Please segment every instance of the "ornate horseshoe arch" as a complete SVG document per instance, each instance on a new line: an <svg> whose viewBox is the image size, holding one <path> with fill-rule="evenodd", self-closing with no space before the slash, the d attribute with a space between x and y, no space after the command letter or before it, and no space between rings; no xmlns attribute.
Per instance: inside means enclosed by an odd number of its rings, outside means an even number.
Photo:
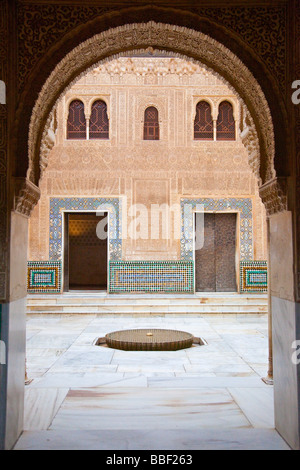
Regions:
<svg viewBox="0 0 300 470"><path fill-rule="evenodd" d="M248 150L249 158L249 163L263 188L261 193L263 198L270 199L272 192L272 197L279 200L274 204L280 208L287 203L283 199L274 168L275 145L274 132L271 113L265 96L259 84L250 71L239 58L223 45L205 34L183 27L159 23L151 21L147 23L137 23L110 29L93 37L82 43L65 56L63 60L58 64L45 83L40 93L33 110L30 124L28 148L29 156L29 166L27 176L30 183L37 185L41 172L47 165L47 156L54 144L53 135L53 114L57 100L81 75L102 61L109 60L145 49L157 50L164 50L176 57L192 60L205 65L225 78L239 95L244 105L245 114L241 131L243 141ZM274 183L270 194L270 188L265 189L265 185L275 181L276 188L274 194Z"/></svg>

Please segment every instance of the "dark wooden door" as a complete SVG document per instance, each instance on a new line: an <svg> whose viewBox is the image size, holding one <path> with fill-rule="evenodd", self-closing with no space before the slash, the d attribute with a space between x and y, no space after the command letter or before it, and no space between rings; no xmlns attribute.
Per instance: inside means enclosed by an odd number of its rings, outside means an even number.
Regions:
<svg viewBox="0 0 300 470"><path fill-rule="evenodd" d="M195 260L196 282L196 291L201 292L215 292L216 288L216 268L215 245L215 219L214 214L204 214L204 244L202 248L195 251ZM196 231L201 230L200 225L203 221L203 217L196 213Z"/></svg>
<svg viewBox="0 0 300 470"><path fill-rule="evenodd" d="M236 214L225 213L221 214L215 214L215 245L216 267L216 292L233 292L237 290L236 277L236 263L235 259L236 255Z"/></svg>
<svg viewBox="0 0 300 470"><path fill-rule="evenodd" d="M235 255L236 249L236 214L204 214L204 243L202 248L195 251L196 292L234 292L237 290L236 279ZM199 226L203 220L203 216L196 214L196 230L200 230Z"/></svg>
<svg viewBox="0 0 300 470"><path fill-rule="evenodd" d="M105 216L99 216L93 213L71 213L66 215L65 223L66 227L65 234L65 269L64 273L65 285L65 290L107 290L107 265L108 261L107 246L108 242L106 238L102 240L97 237L97 224L107 217Z"/></svg>

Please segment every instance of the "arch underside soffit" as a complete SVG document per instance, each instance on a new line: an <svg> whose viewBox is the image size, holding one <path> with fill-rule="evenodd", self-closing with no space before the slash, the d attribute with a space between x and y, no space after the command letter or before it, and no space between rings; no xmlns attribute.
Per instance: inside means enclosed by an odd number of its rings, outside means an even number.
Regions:
<svg viewBox="0 0 300 470"><path fill-rule="evenodd" d="M193 60L208 67L226 79L238 94L241 99L244 111L243 120L240 126L241 136L245 146L248 150L250 165L262 185L275 178L274 161L275 149L274 132L271 114L266 98L259 84L247 67L230 50L210 37L194 30L172 25L151 22L147 23L140 23L127 25L108 30L85 41L68 54L64 58L56 67L44 85L33 110L29 132L29 158L28 179L35 184L38 184L40 173L47 165L47 156L56 141L52 138L55 133L55 105L59 97L84 73L102 61L109 60L130 54L139 53L142 49L149 52L149 48L163 50L176 57Z"/></svg>

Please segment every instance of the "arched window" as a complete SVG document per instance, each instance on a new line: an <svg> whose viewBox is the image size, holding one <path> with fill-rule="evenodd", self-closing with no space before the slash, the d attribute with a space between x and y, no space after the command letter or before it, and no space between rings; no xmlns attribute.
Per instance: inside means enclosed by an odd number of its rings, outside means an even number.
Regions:
<svg viewBox="0 0 300 470"><path fill-rule="evenodd" d="M67 139L86 139L86 120L84 110L84 104L79 100L75 100L70 103L69 109L69 113L67 125Z"/></svg>
<svg viewBox="0 0 300 470"><path fill-rule="evenodd" d="M213 122L210 105L205 101L200 101L196 107L196 114L194 122L194 140L213 140Z"/></svg>
<svg viewBox="0 0 300 470"><path fill-rule="evenodd" d="M158 110L154 107L149 107L145 110L144 121L144 140L159 140L159 123Z"/></svg>
<svg viewBox="0 0 300 470"><path fill-rule="evenodd" d="M225 101L220 104L219 109L219 113L217 123L217 140L235 140L235 122L233 114L233 108L232 104L227 101Z"/></svg>
<svg viewBox="0 0 300 470"><path fill-rule="evenodd" d="M101 100L99 100L93 103L90 121L89 136L90 139L109 139L109 123L107 111L107 106L105 102Z"/></svg>

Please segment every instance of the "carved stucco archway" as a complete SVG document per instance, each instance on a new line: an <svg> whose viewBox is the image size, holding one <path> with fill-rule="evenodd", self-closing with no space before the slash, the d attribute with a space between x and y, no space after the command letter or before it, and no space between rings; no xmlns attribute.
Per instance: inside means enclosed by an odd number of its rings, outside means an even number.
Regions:
<svg viewBox="0 0 300 470"><path fill-rule="evenodd" d="M47 165L47 155L54 144L52 127L53 123L53 110L58 99L65 91L68 86L84 72L107 58L111 59L148 48L169 51L176 57L187 58L205 65L227 79L246 105L244 107L245 112L243 129L241 129L241 135L249 154L249 162L261 186L261 195L269 213L285 209L287 204L284 182L276 178L274 166L275 148L274 132L271 113L265 96L259 84L250 71L239 58L223 45L205 34L186 28L152 21L147 23L137 23L110 29L92 37L75 48L58 64L42 88L33 110L30 124L28 149L29 159L29 166L27 176L29 182L37 186L41 172Z"/></svg>

